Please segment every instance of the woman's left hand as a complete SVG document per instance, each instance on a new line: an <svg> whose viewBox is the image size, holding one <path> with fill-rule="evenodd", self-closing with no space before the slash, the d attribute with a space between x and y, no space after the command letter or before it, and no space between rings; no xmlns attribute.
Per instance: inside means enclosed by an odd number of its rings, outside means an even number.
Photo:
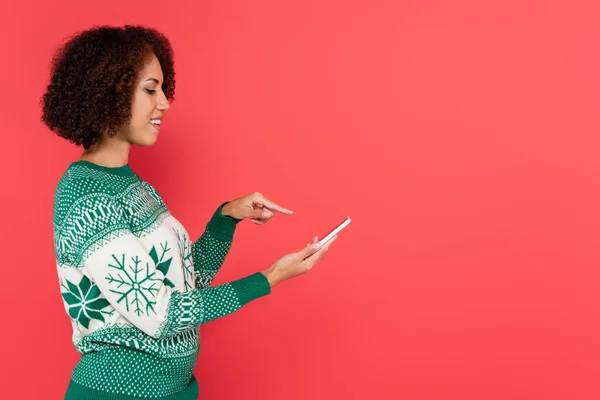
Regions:
<svg viewBox="0 0 600 400"><path fill-rule="evenodd" d="M256 192L234 200L226 204L222 209L222 214L228 216L241 220L248 218L250 218L250 222L259 225L263 225L275 215L275 212L278 212L289 215L293 215L293 211L284 208L276 204L262 195L261 193Z"/></svg>

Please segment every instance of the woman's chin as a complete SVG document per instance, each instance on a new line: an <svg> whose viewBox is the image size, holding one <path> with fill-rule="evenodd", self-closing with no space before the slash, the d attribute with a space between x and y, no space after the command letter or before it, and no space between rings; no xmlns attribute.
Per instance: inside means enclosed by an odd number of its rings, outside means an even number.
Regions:
<svg viewBox="0 0 600 400"><path fill-rule="evenodd" d="M132 144L143 147L151 146L156 143L157 139L157 135L147 135L142 138L139 138L139 139L132 142Z"/></svg>

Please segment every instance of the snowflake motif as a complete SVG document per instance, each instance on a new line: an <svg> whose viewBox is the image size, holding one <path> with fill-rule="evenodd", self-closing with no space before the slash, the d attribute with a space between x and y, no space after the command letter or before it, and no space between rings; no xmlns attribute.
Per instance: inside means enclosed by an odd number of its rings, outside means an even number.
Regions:
<svg viewBox="0 0 600 400"><path fill-rule="evenodd" d="M179 249L182 260L181 266L184 278L185 286L186 291L193 289L193 286L188 282L194 282L194 271L192 255L191 246L190 240L186 234L181 234L177 229L173 228L173 230L178 240Z"/></svg>
<svg viewBox="0 0 600 400"><path fill-rule="evenodd" d="M130 306L135 307L133 311L139 316L144 313L148 316L150 312L156 313L154 306L156 303L155 298L158 291L159 283L163 280L153 271L152 273L148 262L145 267L140 265L142 262L138 256L131 257L131 263L126 265L124 253L120 260L113 254L116 265L110 264L108 266L119 271L115 277L110 273L106 278L110 284L117 284L116 289L121 289L121 291L112 289L109 291L122 295L117 299L117 303L124 301L128 312L130 311ZM162 269L169 269L163 266Z"/></svg>
<svg viewBox="0 0 600 400"><path fill-rule="evenodd" d="M165 277L163 281L168 286L173 288L174 284L170 280L166 278L168 272L171 264L172 258L165 259L166 253L171 250L168 246L168 242L166 240L165 243L161 245L161 249L162 253L159 259L157 252L155 246L153 246L149 254L154 262L158 270L162 272Z"/></svg>
<svg viewBox="0 0 600 400"><path fill-rule="evenodd" d="M67 290L61 293L64 300L68 305L68 312L71 318L89 330L90 319L96 319L105 322L103 314L111 315L114 313L114 309L110 311L104 311L102 310L111 304L104 298L100 298L101 293L98 287L92 284L90 280L84 275L77 286L65 278L66 284L61 280L61 287Z"/></svg>

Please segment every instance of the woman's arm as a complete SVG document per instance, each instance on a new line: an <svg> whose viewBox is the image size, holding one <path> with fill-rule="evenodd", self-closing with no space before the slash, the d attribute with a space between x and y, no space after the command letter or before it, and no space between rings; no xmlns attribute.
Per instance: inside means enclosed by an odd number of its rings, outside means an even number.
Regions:
<svg viewBox="0 0 600 400"><path fill-rule="evenodd" d="M223 215L222 210L227 202L219 206L208 223L204 232L192 245L192 256L194 268L196 275L196 288L204 288L209 286L222 266L227 255L231 247L236 226L241 220L229 216Z"/></svg>

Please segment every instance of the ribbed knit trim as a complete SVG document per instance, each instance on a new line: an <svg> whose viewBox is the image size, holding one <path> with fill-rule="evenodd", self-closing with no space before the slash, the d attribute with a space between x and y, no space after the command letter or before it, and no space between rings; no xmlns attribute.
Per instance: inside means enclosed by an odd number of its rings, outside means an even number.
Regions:
<svg viewBox="0 0 600 400"><path fill-rule="evenodd" d="M79 160L72 163L71 162L71 166L78 165L84 166L93 169L115 175L124 176L133 176L136 174L132 170L129 164L124 165L119 167L108 167L96 164L86 160Z"/></svg>
<svg viewBox="0 0 600 400"><path fill-rule="evenodd" d="M226 241L230 241L234 233L237 224L243 220L238 219L228 216L222 215L222 208L229 202L223 202L218 208L213 215L210 221L208 222L207 227L213 237L220 240Z"/></svg>
<svg viewBox="0 0 600 400"><path fill-rule="evenodd" d="M265 275L260 272L258 272L251 275L230 283L235 291L242 306L255 299L270 294L271 292L271 287Z"/></svg>
<svg viewBox="0 0 600 400"><path fill-rule="evenodd" d="M64 400L143 400L197 400L199 395L199 387L196 378L192 375L189 385L184 390L166 397L140 397L104 392L92 389L84 386L72 380L70 381Z"/></svg>

